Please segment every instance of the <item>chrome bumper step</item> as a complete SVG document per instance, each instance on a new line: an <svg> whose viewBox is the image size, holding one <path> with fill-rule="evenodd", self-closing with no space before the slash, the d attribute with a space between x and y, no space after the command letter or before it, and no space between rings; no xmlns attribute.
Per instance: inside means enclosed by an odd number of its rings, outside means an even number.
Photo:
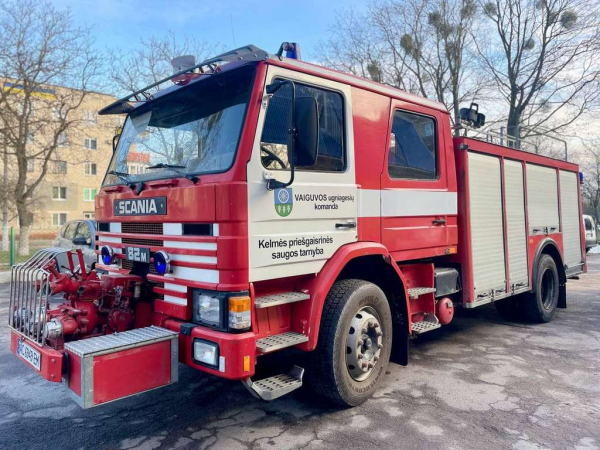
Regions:
<svg viewBox="0 0 600 450"><path fill-rule="evenodd" d="M258 297L255 300L255 307L258 309L266 308L301 301L310 299L310 295L306 294L302 292L286 292L282 293Z"/></svg>
<svg viewBox="0 0 600 450"><path fill-rule="evenodd" d="M304 369L298 366L294 366L287 374L280 374L253 382L250 377L242 381L245 387L257 398L267 401L272 401L301 387L304 373Z"/></svg>
<svg viewBox="0 0 600 450"><path fill-rule="evenodd" d="M256 341L256 347L259 352L263 354L289 347L308 341L308 336L300 333L292 332L288 332L277 335L274 335L263 338Z"/></svg>

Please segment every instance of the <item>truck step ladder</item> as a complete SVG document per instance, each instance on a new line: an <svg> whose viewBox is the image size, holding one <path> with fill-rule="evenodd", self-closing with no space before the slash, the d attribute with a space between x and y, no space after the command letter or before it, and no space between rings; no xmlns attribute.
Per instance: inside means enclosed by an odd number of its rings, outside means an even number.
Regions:
<svg viewBox="0 0 600 450"><path fill-rule="evenodd" d="M277 335L273 335L256 340L256 345L258 352L263 354L270 353L274 351L289 347L308 341L308 336L300 333L292 332L288 332Z"/></svg>
<svg viewBox="0 0 600 450"><path fill-rule="evenodd" d="M417 287L413 288L409 288L408 290L409 298L411 299L415 299L422 295L430 293L434 293L436 292L436 288L432 287Z"/></svg>
<svg viewBox="0 0 600 450"><path fill-rule="evenodd" d="M434 330L441 327L439 321L435 315L431 314L427 314L426 319L422 321L412 323L412 332L415 334L422 334L426 332Z"/></svg>
<svg viewBox="0 0 600 450"><path fill-rule="evenodd" d="M301 301L310 299L310 295L302 292L285 292L283 293L263 296L255 298L255 307L258 309L266 308Z"/></svg>
<svg viewBox="0 0 600 450"><path fill-rule="evenodd" d="M302 386L302 380L304 373L304 369L298 366L294 366L287 374L281 374L256 381L252 381L250 377L242 381L245 387L250 391L252 395L263 400L268 401L274 400L299 388Z"/></svg>

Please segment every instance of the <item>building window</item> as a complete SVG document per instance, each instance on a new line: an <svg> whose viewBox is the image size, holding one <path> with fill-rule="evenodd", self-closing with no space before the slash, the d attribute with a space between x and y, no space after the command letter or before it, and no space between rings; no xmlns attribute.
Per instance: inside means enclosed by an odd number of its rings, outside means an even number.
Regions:
<svg viewBox="0 0 600 450"><path fill-rule="evenodd" d="M83 218L89 220L94 220L95 218L95 213L93 212L84 212L83 214Z"/></svg>
<svg viewBox="0 0 600 450"><path fill-rule="evenodd" d="M27 143L29 144L33 144L35 141L35 133L33 132L29 132L27 136Z"/></svg>
<svg viewBox="0 0 600 450"><path fill-rule="evenodd" d="M66 174L67 172L67 161L57 160L56 161L52 161L51 168L51 172L55 174Z"/></svg>
<svg viewBox="0 0 600 450"><path fill-rule="evenodd" d="M27 172L34 172L35 168L35 160L32 158L28 159L27 160Z"/></svg>
<svg viewBox="0 0 600 450"><path fill-rule="evenodd" d="M65 187L59 187L55 186L52 190L52 196L53 200L66 200L67 196L67 188Z"/></svg>
<svg viewBox="0 0 600 450"><path fill-rule="evenodd" d="M432 118L402 111L396 111L394 115L391 138L388 156L388 173L391 178L398 179L411 179L432 180L437 179L437 151L435 127L435 120Z"/></svg>
<svg viewBox="0 0 600 450"><path fill-rule="evenodd" d="M97 140L94 138L85 138L84 141L84 146L86 149L95 150L97 149Z"/></svg>
<svg viewBox="0 0 600 450"><path fill-rule="evenodd" d="M96 124L97 122L97 113L94 111L84 111L83 116L83 120L88 124Z"/></svg>
<svg viewBox="0 0 600 450"><path fill-rule="evenodd" d="M96 163L86 162L84 164L84 174L87 175L97 175L97 167Z"/></svg>
<svg viewBox="0 0 600 450"><path fill-rule="evenodd" d="M97 189L93 188L84 188L83 193L83 200L86 201L94 201L95 198L97 193Z"/></svg>
<svg viewBox="0 0 600 450"><path fill-rule="evenodd" d="M68 138L66 133L60 133L58 137L58 145L61 146L67 146L68 144Z"/></svg>
<svg viewBox="0 0 600 450"><path fill-rule="evenodd" d="M65 213L53 213L52 216L52 225L55 226L63 226L67 221L67 214Z"/></svg>
<svg viewBox="0 0 600 450"><path fill-rule="evenodd" d="M344 135L344 127L343 98L340 93L298 83L296 83L296 97L311 97L316 100L318 111L319 141L316 162L311 166L295 166L300 170L327 171L344 171L346 166ZM287 154L288 130L292 90L290 85L286 84L279 89L270 100L261 139L261 145L270 152L262 152L262 162L264 167L273 170L280 170L284 168L289 170L289 164Z"/></svg>

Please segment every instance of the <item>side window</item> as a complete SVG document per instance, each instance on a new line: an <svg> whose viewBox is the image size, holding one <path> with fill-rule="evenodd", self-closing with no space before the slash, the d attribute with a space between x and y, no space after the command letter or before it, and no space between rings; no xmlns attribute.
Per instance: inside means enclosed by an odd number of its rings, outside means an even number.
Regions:
<svg viewBox="0 0 600 450"><path fill-rule="evenodd" d="M591 220L587 218L585 218L585 229L589 231L591 231L593 228Z"/></svg>
<svg viewBox="0 0 600 450"><path fill-rule="evenodd" d="M392 139L390 145L388 159L388 172L391 178L400 179L415 179L432 180L437 179L437 150L435 126L437 122L432 118L402 111L395 111L392 127Z"/></svg>
<svg viewBox="0 0 600 450"><path fill-rule="evenodd" d="M313 97L317 103L319 118L319 137L317 158L315 164L309 167L295 166L299 170L332 171L343 171L346 166L343 113L343 98L340 93L307 85L296 83L296 97ZM288 137L287 128L291 113L291 97L292 89L290 85L286 84L276 91L269 103L261 140L261 154L263 166L271 170L289 169L287 149L288 145Z"/></svg>
<svg viewBox="0 0 600 450"><path fill-rule="evenodd" d="M79 222L72 222L66 225L63 235L64 239L72 240L74 239L78 223Z"/></svg>

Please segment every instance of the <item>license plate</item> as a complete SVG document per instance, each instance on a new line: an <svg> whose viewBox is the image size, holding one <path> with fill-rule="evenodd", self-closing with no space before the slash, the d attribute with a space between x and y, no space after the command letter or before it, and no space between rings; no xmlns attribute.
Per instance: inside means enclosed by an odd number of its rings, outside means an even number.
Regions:
<svg viewBox="0 0 600 450"><path fill-rule="evenodd" d="M17 355L37 369L39 372L41 369L41 356L40 352L30 345L23 339L19 339L17 346Z"/></svg>
<svg viewBox="0 0 600 450"><path fill-rule="evenodd" d="M125 255L127 260L145 263L150 263L150 251L148 248L132 247L125 247Z"/></svg>

